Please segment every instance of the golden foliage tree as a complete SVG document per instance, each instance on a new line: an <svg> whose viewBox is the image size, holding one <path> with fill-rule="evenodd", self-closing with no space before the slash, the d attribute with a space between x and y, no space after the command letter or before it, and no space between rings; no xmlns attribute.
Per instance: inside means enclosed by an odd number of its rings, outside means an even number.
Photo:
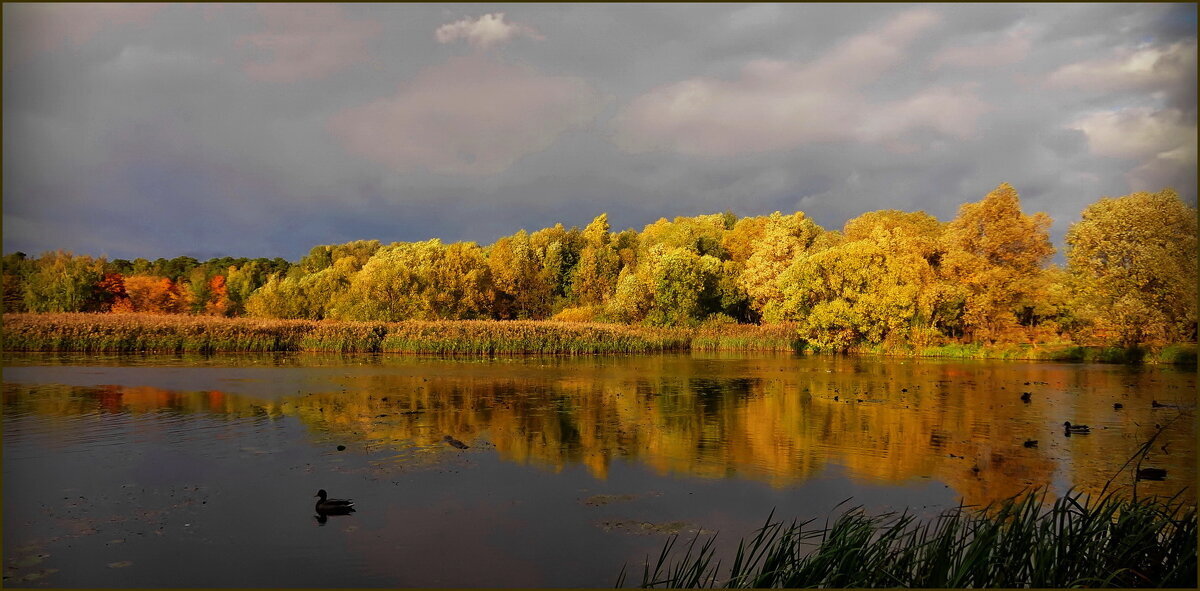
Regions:
<svg viewBox="0 0 1200 591"><path fill-rule="evenodd" d="M1044 282L1040 281L1043 266L1054 252L1047 233L1052 220L1044 213L1026 215L1022 212L1018 192L1006 183L1002 183L981 201L962 205L956 218L948 224L946 234L947 252L940 265L945 277L960 287L963 331L971 340L992 342L1013 338L1020 333L1018 314L1028 316L1026 308L1034 308Z"/></svg>
<svg viewBox="0 0 1200 591"><path fill-rule="evenodd" d="M940 262L942 224L924 212L908 213L886 210L867 214L847 222L841 242L829 248L799 256L777 280L782 299L778 311L781 318L802 323L805 338L819 348L841 350L860 343L878 344L888 339L925 344L936 338L938 304L944 295L934 267Z"/></svg>
<svg viewBox="0 0 1200 591"><path fill-rule="evenodd" d="M541 262L546 258L536 251L526 231L522 230L516 234L499 239L489 249L487 261L497 293L495 313L500 318L527 318L542 319L549 315L553 302L553 287L551 275L545 272ZM556 249L562 246L554 243Z"/></svg>
<svg viewBox="0 0 1200 591"><path fill-rule="evenodd" d="M620 270L620 258L611 240L608 218L605 212L594 218L582 232L583 245L572 280L571 293L576 302L585 306L602 304L614 291Z"/></svg>
<svg viewBox="0 0 1200 591"><path fill-rule="evenodd" d="M1156 193L1139 192L1116 198L1103 198L1084 209L1080 222L1072 225L1066 237L1068 269L1077 284L1079 312L1097 329L1099 335L1126 345L1196 339L1197 309L1197 209L1184 204L1175 191L1168 188Z"/></svg>
<svg viewBox="0 0 1200 591"><path fill-rule="evenodd" d="M752 308L767 322L781 321L784 317L779 308L783 298L777 279L798 257L814 249L818 249L830 243L833 237L825 236L826 232L801 211L784 217L778 210L769 216L741 275L741 283L750 299Z"/></svg>

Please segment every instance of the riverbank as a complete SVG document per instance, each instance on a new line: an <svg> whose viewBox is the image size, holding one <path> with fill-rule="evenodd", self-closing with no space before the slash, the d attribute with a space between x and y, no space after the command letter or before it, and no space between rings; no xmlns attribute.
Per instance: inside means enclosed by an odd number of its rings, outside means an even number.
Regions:
<svg viewBox="0 0 1200 591"><path fill-rule="evenodd" d="M595 323L469 320L457 321L351 322L258 319L176 315L63 313L59 314L7 314L3 316L3 347L4 351L122 353L295 352L394 353L478 356L533 354L630 354L690 351L811 352L791 324L763 325L714 324L693 329ZM1023 344L1004 345L953 344L934 347L894 349L864 348L856 353L922 357L1133 363L1197 364L1196 344L1173 345L1159 349L1129 349L1114 347L1089 347L1070 344L1041 345Z"/></svg>

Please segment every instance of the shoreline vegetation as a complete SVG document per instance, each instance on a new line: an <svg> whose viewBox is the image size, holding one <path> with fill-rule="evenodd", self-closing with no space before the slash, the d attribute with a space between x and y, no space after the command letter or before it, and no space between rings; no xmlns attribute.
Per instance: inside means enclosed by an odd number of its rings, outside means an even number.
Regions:
<svg viewBox="0 0 1200 591"><path fill-rule="evenodd" d="M381 322L291 320L155 314L52 313L3 315L3 350L12 352L167 353L313 352L427 354L457 356L640 354L665 352L712 351L815 353L827 352L804 340L796 323L753 325L709 322L693 328L578 322L515 320L460 320ZM1083 346L1072 344L1006 344L986 345L975 343L925 347L901 346L886 348L879 346L850 349L849 353L917 357L1196 365L1197 344L1175 344L1159 348Z"/></svg>
<svg viewBox="0 0 1200 591"><path fill-rule="evenodd" d="M151 327L100 328L98 336L40 321L52 335L22 335L9 345L38 349L131 350L364 350L468 354L626 352L665 350L794 350L972 358L986 357L1120 362L1194 359L1197 336L1197 212L1172 189L1101 199L1087 207L1065 235L1064 265L1051 264L1050 217L1044 213L1025 214L1015 188L1002 183L979 201L961 205L955 218L944 222L923 211L874 210L847 221L841 229L824 228L803 212L740 217L732 212L655 220L641 229L614 230L603 212L583 228L557 225L500 237L493 243L425 241L384 244L377 239L315 246L301 260L232 258L114 259L56 251L32 258L19 251L0 257L4 314L101 312ZM128 320L130 313L255 319L233 324L179 319L181 337L166 319Z"/></svg>
<svg viewBox="0 0 1200 591"><path fill-rule="evenodd" d="M748 539L740 540L735 556L728 562L717 561L711 537L697 548L698 535L680 551L671 552L679 536L670 536L655 564L646 561L638 587L646 588L856 588L881 587L942 588L994 587L1009 588L1127 587L1195 588L1197 579L1197 509L1175 498L1123 498L1110 492L1094 498L1072 490L1048 504L1044 489L982 508L958 506L933 519L919 519L909 512L868 515L859 507L847 509L827 524L771 522L774 514ZM626 586L627 566L618 575L616 587Z"/></svg>

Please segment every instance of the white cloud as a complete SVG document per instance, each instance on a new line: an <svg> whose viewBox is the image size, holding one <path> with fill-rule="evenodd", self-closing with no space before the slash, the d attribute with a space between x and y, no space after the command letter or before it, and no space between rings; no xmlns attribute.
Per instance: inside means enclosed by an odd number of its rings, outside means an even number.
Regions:
<svg viewBox="0 0 1200 591"><path fill-rule="evenodd" d="M504 171L522 157L545 149L564 131L589 124L603 104L599 94L580 78L545 76L527 67L503 63L469 55L424 70L392 96L338 113L330 120L328 128L350 151L400 171L419 169L456 174L489 174Z"/></svg>
<svg viewBox="0 0 1200 591"><path fill-rule="evenodd" d="M1190 78L1194 83L1197 67L1197 42L1195 38L1163 47L1145 44L1134 47L1123 47L1116 49L1110 57L1064 65L1047 76L1046 83L1053 88L1080 88L1094 90L1156 90L1172 88Z"/></svg>
<svg viewBox="0 0 1200 591"><path fill-rule="evenodd" d="M890 103L873 103L865 98L863 88L906 60L906 46L940 20L937 14L923 8L902 13L877 29L846 40L810 63L757 60L745 64L738 79L694 78L658 87L633 100L615 120L617 144L627 151L669 150L711 157L785 149L812 142L859 140L899 146L894 140L910 130L925 128L959 137L968 137L974 130L976 119L987 107L970 86L952 88L934 87Z"/></svg>
<svg viewBox="0 0 1200 591"><path fill-rule="evenodd" d="M1193 122L1188 122L1180 110L1174 109L1157 110L1148 108L1129 108L1120 110L1092 112L1077 119L1068 127L1082 131L1087 135L1090 152L1096 155L1134 160L1138 165L1126 174L1131 190L1153 190L1170 185L1178 186L1190 177L1193 183L1197 164L1197 125Z"/></svg>
<svg viewBox="0 0 1200 591"><path fill-rule="evenodd" d="M435 37L441 44L449 43L463 38L473 47L484 49L507 42L516 37L523 36L538 40L544 39L536 30L525 25L504 22L505 13L484 14L476 19L464 19L451 23L443 25L435 31Z"/></svg>
<svg viewBox="0 0 1200 591"><path fill-rule="evenodd" d="M1195 124L1185 123L1179 110L1170 109L1161 111L1149 108L1129 108L1113 111L1098 111L1086 114L1067 127L1082 131L1087 135L1090 150L1094 155L1123 158L1142 159L1171 153L1188 144L1195 145L1197 128Z"/></svg>

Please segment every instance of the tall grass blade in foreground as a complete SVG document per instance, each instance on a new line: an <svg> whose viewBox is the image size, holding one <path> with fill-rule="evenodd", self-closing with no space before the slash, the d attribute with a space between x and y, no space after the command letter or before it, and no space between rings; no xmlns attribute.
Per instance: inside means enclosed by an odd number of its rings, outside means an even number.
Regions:
<svg viewBox="0 0 1200 591"><path fill-rule="evenodd" d="M1036 588L1084 586L1121 587L1195 587L1197 583L1197 519L1195 507L1181 502L1178 496L1167 499L1125 499L1108 492L1094 497L1071 491L1047 505L1045 491L1036 491L980 509L959 506L924 522L905 512L869 516L859 507L848 509L823 528L810 528L811 521L788 524L769 521L748 541L741 541L729 571L723 574L714 559L712 538L693 554L696 538L674 563L667 559L676 537L669 539L652 572L647 564L640 587L691 588L910 587L937 588L995 587ZM624 584L624 568L618 584Z"/></svg>

